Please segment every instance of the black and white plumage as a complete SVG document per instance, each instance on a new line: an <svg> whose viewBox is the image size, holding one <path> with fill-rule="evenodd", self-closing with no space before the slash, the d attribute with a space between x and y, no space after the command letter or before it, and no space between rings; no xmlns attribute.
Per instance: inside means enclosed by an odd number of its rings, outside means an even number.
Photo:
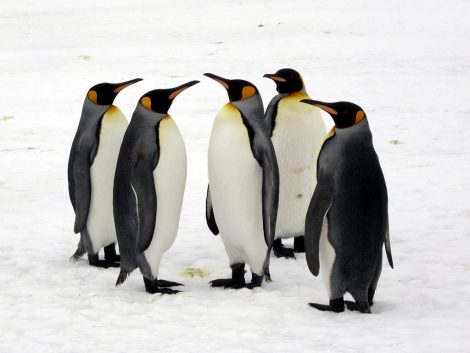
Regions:
<svg viewBox="0 0 470 353"><path fill-rule="evenodd" d="M275 152L268 134L263 117L263 103L255 86L245 80L230 80L211 74L204 74L220 83L227 90L230 101L218 113L214 123L209 146L209 184L206 202L206 216L209 227L214 234L220 233L232 268L232 278L211 281L212 286L222 286L228 288L245 288L244 271L245 263L249 264L252 274L252 282L246 286L250 288L260 286L264 277L269 278L269 256L274 239L278 205L279 175Z"/></svg>
<svg viewBox="0 0 470 353"><path fill-rule="evenodd" d="M344 311L343 295L348 291L354 298L356 303L346 302L348 308L369 313L382 267L382 250L384 243L390 267L393 267L389 235L387 188L377 155L372 145L372 135L364 111L356 105L349 102L327 103L305 99L305 103L312 104L328 112L334 119L335 125L323 144L318 158L317 177L317 185L308 210L305 229L306 245L306 257L309 269L316 277L320 270L330 298L330 305L310 304L319 310Z"/></svg>
<svg viewBox="0 0 470 353"><path fill-rule="evenodd" d="M178 292L165 287L180 285L180 283L158 280L159 267L163 255L171 246L176 238L186 180L186 151L182 137L175 123L168 112L174 98L185 89L199 82L192 81L186 84L170 89L161 89L148 92L139 100L123 140L117 164L114 187L114 217L121 256L121 269L116 285L122 284L130 273L137 267L142 271L147 292L172 294Z"/></svg>
<svg viewBox="0 0 470 353"><path fill-rule="evenodd" d="M126 87L141 80L140 78L116 84L102 83L94 86L89 90L85 99L79 125L71 147L68 168L69 196L75 212L74 232L81 234L80 240L77 250L71 258L78 259L87 251L90 265L102 267L114 267L118 266L119 257L115 253L116 234L113 221L112 198L114 175L118 155L123 136L128 124L127 120L121 111L112 104L118 93ZM105 260L99 260L98 253L104 246L105 252Z"/></svg>

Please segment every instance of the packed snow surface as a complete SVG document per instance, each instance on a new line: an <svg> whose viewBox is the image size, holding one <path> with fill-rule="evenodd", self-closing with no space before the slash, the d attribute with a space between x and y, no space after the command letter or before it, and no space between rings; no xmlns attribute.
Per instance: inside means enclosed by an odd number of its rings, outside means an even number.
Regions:
<svg viewBox="0 0 470 353"><path fill-rule="evenodd" d="M468 352L470 343L470 239L470 90L470 2L465 0L429 1L282 1L274 0L252 1L126 1L122 0L38 1L2 0L0 16L0 265L0 352L10 352L351 352ZM205 72L250 80L259 87L266 105L275 92L273 82L261 76L289 66L302 72L310 96L324 101L349 100L362 106L367 114L389 190L390 227L395 267L392 271L385 262L371 315L324 313L308 307L307 302L327 303L328 298L321 279L312 277L301 254L296 260L272 259L271 273L274 281L252 291L211 289L208 280L229 276L230 271L220 237L212 236L205 223L204 211L207 176L207 149L213 119L228 97L221 86L201 75ZM66 172L68 155L87 89L98 82L118 82L138 77L146 79L122 91L114 102L130 118L139 97L150 89L173 87L196 78L202 81L176 98L171 113L182 132L188 153L188 176L178 237L161 263L161 278L185 283L184 292L174 296L148 295L144 290L142 278L137 270L121 288L114 287L118 270L89 268L86 261L68 262L79 238L73 234L74 214L68 198ZM331 119L325 115L325 122L331 127Z"/></svg>

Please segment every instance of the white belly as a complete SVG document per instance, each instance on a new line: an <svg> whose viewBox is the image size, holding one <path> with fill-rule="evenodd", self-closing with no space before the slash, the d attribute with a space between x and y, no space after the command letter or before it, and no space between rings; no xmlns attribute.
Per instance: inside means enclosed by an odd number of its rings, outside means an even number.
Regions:
<svg viewBox="0 0 470 353"><path fill-rule="evenodd" d="M336 254L334 249L330 243L327 236L328 230L328 222L326 216L325 216L321 233L319 248L320 269L323 281L331 300L336 298L331 298L331 292L330 288L331 280L331 273L333 266Z"/></svg>
<svg viewBox="0 0 470 353"><path fill-rule="evenodd" d="M219 113L214 123L209 146L209 182L215 218L226 250L229 257L230 264L239 263L248 263L253 271L259 275L263 275L263 265L266 257L267 247L264 238L262 222L262 169L252 154L248 134L238 111L232 105L226 105Z"/></svg>
<svg viewBox="0 0 470 353"><path fill-rule="evenodd" d="M97 153L90 168L91 188L91 199L89 212L87 222L87 228L93 248L93 252L96 253L103 247L116 242L116 234L113 215L113 190L114 176L119 152L122 140L128 124L127 120L121 111L116 106L111 106L105 114L102 120Z"/></svg>
<svg viewBox="0 0 470 353"><path fill-rule="evenodd" d="M316 185L316 159L317 151L326 133L325 127L319 109L299 102L299 100L309 97L305 95L296 94L284 98L279 102L278 113L272 139L278 162L280 177L280 184L279 205L276 230L276 238L286 238L304 234L305 220L307 210Z"/></svg>
<svg viewBox="0 0 470 353"><path fill-rule="evenodd" d="M148 248L144 253L146 259L150 267L153 278L158 276L160 262L163 254L169 249L174 242L177 234L186 180L187 170L187 163L186 152L184 142L177 126L171 117L167 116L160 123L159 130L160 155L158 164L153 173L157 198L156 225L152 240Z"/></svg>

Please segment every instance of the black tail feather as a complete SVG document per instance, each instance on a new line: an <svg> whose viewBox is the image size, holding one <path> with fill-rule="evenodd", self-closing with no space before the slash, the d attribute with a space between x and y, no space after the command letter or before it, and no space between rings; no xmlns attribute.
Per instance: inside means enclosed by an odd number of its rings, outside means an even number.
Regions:
<svg viewBox="0 0 470 353"><path fill-rule="evenodd" d="M122 267L120 268L120 272L116 282L116 286L118 286L122 284L127 279L131 272L131 271L128 270Z"/></svg>
<svg viewBox="0 0 470 353"><path fill-rule="evenodd" d="M76 261L80 259L86 252L85 248L83 245L81 239L77 246L77 248L75 252L70 258L69 260L72 261Z"/></svg>

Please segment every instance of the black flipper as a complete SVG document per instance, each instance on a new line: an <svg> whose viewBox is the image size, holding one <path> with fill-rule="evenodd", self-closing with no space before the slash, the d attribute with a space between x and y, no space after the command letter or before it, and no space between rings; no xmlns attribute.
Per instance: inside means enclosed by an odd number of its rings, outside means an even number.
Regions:
<svg viewBox="0 0 470 353"><path fill-rule="evenodd" d="M263 171L262 196L262 204L263 226L265 240L268 247L268 251L270 252L272 248L274 240L278 209L279 193L279 173L276 156L272 145L268 145L265 149L261 160L261 164Z"/></svg>
<svg viewBox="0 0 470 353"><path fill-rule="evenodd" d="M85 228L88 216L91 198L90 166L94 158L94 154L96 154L96 143L85 139L80 143L80 147L73 165L73 173L75 189L74 191L75 209L75 214L74 233L79 233Z"/></svg>
<svg viewBox="0 0 470 353"><path fill-rule="evenodd" d="M155 228L156 220L157 200L153 175L154 165L154 159L150 158L148 154L140 155L135 165L132 177L132 186L137 197L138 205L138 231L136 248L139 254L144 252L148 247L152 240Z"/></svg>
<svg viewBox="0 0 470 353"><path fill-rule="evenodd" d="M309 269L314 276L318 276L320 267L319 258L319 243L321 235L324 218L326 215L333 202L333 190L332 177L327 176L319 179L307 212L305 230L305 238L306 258Z"/></svg>
<svg viewBox="0 0 470 353"><path fill-rule="evenodd" d="M209 228L214 235L218 235L219 234L219 230L215 220L210 191L210 187L209 184L207 188L206 205L206 221Z"/></svg>
<svg viewBox="0 0 470 353"><path fill-rule="evenodd" d="M388 219L387 221L385 239L384 241L387 258L390 266L393 270L394 265L393 264L393 260L391 250L390 240L389 233L389 228Z"/></svg>

